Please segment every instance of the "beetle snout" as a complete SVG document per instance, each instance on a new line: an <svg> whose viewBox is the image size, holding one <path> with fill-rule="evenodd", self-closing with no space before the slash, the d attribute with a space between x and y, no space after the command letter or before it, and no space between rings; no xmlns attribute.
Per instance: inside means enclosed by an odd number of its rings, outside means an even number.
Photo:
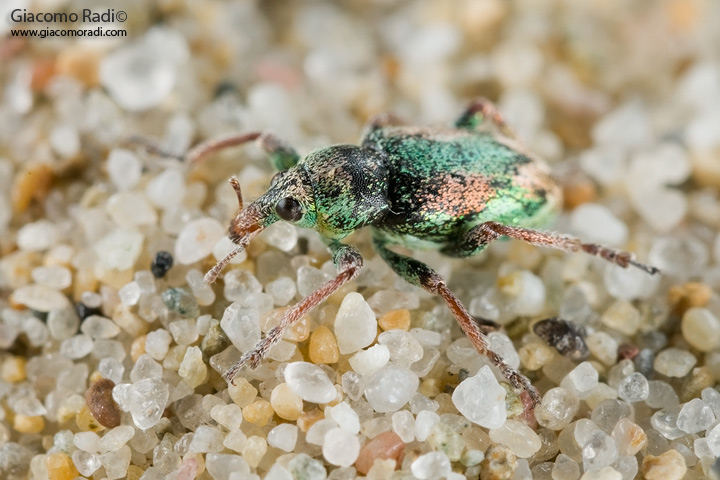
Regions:
<svg viewBox="0 0 720 480"><path fill-rule="evenodd" d="M228 232L229 236L233 243L237 244L244 247L263 229L263 216L255 204L249 204L246 209L241 210L235 218L231 221Z"/></svg>

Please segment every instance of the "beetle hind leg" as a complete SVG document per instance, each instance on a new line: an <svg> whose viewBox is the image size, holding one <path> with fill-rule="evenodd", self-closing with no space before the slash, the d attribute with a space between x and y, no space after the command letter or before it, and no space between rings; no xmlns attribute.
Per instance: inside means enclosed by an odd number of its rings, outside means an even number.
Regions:
<svg viewBox="0 0 720 480"><path fill-rule="evenodd" d="M475 130L486 120L490 121L495 128L503 135L511 139L516 140L517 136L509 126L495 104L486 98L480 97L472 101L456 121L454 126L465 129Z"/></svg>
<svg viewBox="0 0 720 480"><path fill-rule="evenodd" d="M443 278L427 265L415 259L393 252L387 248L388 243L381 235L376 233L373 238L375 249L397 274L410 283L423 288L429 292L440 296L447 304L465 334L479 353L489 359L492 364L497 367L514 388L527 391L533 406L539 403L540 397L538 392L527 377L505 363L501 356L489 349L488 340L481 328L456 296L448 289Z"/></svg>
<svg viewBox="0 0 720 480"><path fill-rule="evenodd" d="M556 233L506 225L491 221L477 225L450 246L443 249L443 253L451 256L460 257L472 256L486 248L488 244L501 236L505 236L532 244L537 246L548 247L570 252L583 251L625 268L632 266L640 269L651 275L659 273L660 269L636 261L630 253L590 243L584 243L576 237Z"/></svg>

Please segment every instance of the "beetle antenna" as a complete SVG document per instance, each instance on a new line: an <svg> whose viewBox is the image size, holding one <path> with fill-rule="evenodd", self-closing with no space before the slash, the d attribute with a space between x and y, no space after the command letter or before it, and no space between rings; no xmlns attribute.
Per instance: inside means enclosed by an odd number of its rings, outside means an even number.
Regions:
<svg viewBox="0 0 720 480"><path fill-rule="evenodd" d="M244 207L244 204L242 196L241 188L238 180L237 177L233 176L228 180L230 184L234 190L237 196L239 203L239 208L241 211Z"/></svg>
<svg viewBox="0 0 720 480"><path fill-rule="evenodd" d="M229 253L221 260L210 270L205 274L204 279L205 284L211 284L215 282L219 276L221 272L230 261L239 253L244 250L245 246L241 245Z"/></svg>

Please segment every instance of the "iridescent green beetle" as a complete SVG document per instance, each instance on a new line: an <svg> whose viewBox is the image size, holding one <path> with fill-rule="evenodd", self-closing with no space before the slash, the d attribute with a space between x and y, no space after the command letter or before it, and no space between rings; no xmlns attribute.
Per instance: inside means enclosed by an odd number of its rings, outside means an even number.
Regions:
<svg viewBox="0 0 720 480"><path fill-rule="evenodd" d="M302 158L288 145L269 133L254 132L227 137L201 144L189 153L187 159L193 163L219 149L257 140L279 171L267 192L245 208L237 179L230 180L238 196L240 210L229 226L230 239L239 246L204 277L208 283L214 282L225 265L264 228L280 220L318 231L329 247L338 275L287 311L279 324L223 375L229 382L244 365L255 368L288 327L340 287L357 276L364 262L357 249L340 241L350 233L367 226L372 227L374 247L395 272L410 283L442 297L477 351L486 356L515 387L527 391L534 405L539 401L539 394L527 378L506 364L499 355L489 350L486 336L461 302L447 287L443 278L422 262L394 252L389 247L399 245L414 248L434 248L449 256L466 257L479 253L501 235L538 245L569 251L584 251L624 267L632 265L654 275L659 270L634 261L631 254L592 244L586 244L573 237L534 230L548 223L561 207L561 192L544 163L521 147L493 104L483 98L473 101L452 127L427 127L403 126L393 115L381 115L369 123L360 146L338 145L314 150ZM498 130L494 134L479 128L485 118Z"/></svg>

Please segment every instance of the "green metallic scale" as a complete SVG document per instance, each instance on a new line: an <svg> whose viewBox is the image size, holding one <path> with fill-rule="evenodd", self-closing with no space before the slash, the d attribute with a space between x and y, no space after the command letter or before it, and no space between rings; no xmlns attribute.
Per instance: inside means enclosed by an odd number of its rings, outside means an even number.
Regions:
<svg viewBox="0 0 720 480"><path fill-rule="evenodd" d="M217 150L256 139L279 171L267 192L244 208L237 179L230 179L240 201L240 210L229 226L230 237L239 247L206 274L206 282L214 282L223 267L264 228L280 220L318 231L328 245L339 274L286 312L280 324L225 373L228 382L246 363L255 368L288 327L345 283L358 275L363 263L360 253L353 247L340 242L350 233L369 225L373 230L373 242L378 254L405 280L442 297L477 350L491 361L515 387L527 392L530 407L539 401L539 395L527 378L506 364L500 356L489 350L487 340L481 328L437 273L423 263L390 250L393 244L413 248L435 248L447 255L461 257L476 255L501 235L536 244L571 251L583 250L625 267L633 264L653 275L657 270L634 261L630 254L591 244L584 244L576 238L534 230L548 223L561 207L561 192L544 163L523 150L493 105L480 98L472 103L452 127L422 127L404 126L392 115L381 115L369 124L360 146L339 145L318 149L301 158L291 147L271 134L256 132L211 141L194 148L187 158L193 163ZM479 128L483 119L489 119L498 132L494 135Z"/></svg>

